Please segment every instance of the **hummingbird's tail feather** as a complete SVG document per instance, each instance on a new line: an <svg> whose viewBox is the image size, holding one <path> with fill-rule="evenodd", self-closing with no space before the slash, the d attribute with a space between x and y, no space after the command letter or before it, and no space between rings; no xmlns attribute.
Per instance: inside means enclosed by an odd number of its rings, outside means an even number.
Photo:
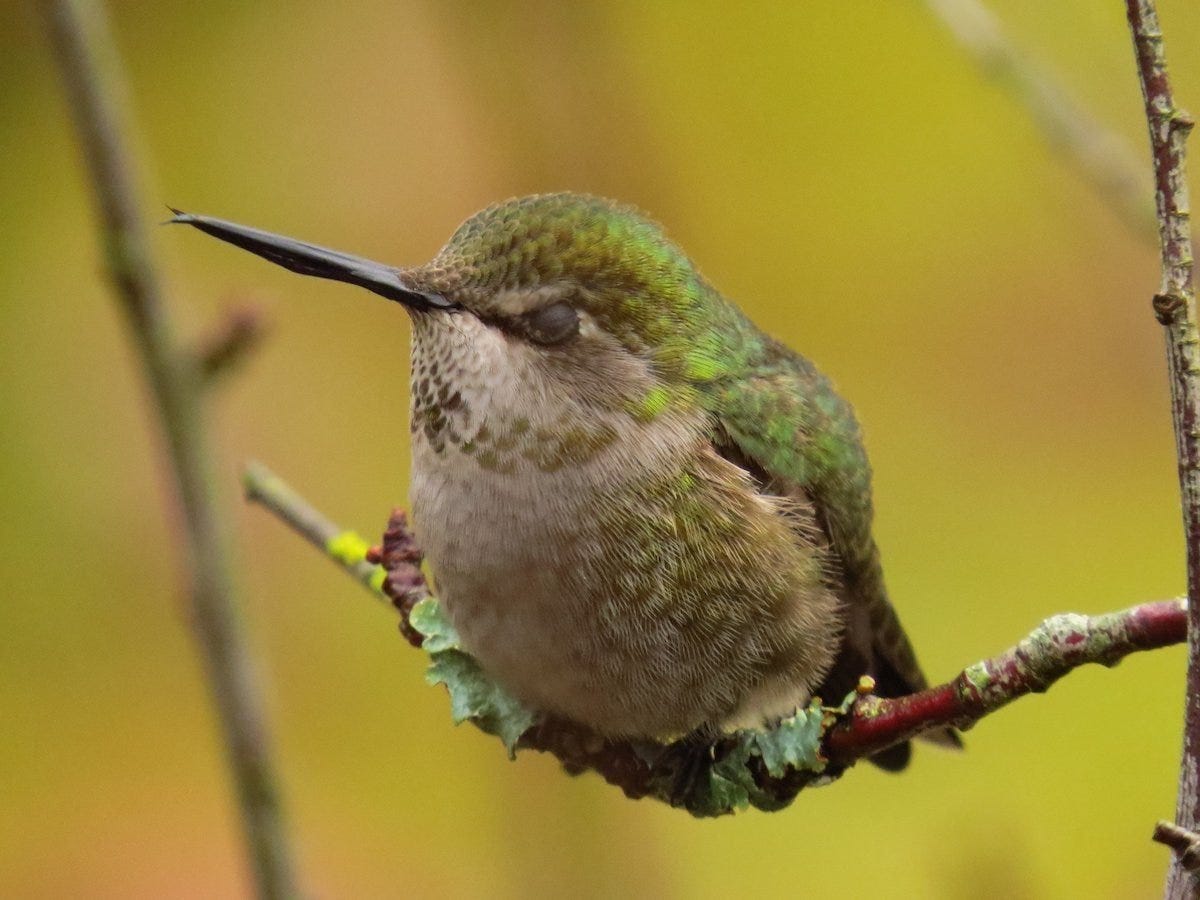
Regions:
<svg viewBox="0 0 1200 900"><path fill-rule="evenodd" d="M862 674L869 674L875 681L875 695L887 698L903 697L924 690L929 686L909 639L887 594L877 548L868 537L867 550L844 574L844 589L846 623L841 650L820 691L821 695L837 698L852 689ZM911 758L911 745L906 741L876 754L868 760L886 771L902 771ZM948 748L961 749L964 743L954 728L941 728L919 735L920 740Z"/></svg>
<svg viewBox="0 0 1200 900"><path fill-rule="evenodd" d="M868 761L882 770L889 772L900 772L906 769L911 759L912 753L912 746L910 740L893 746L868 757Z"/></svg>
<svg viewBox="0 0 1200 900"><path fill-rule="evenodd" d="M946 727L921 734L918 738L930 744L954 751L962 751L966 747L959 731L951 727Z"/></svg>
<svg viewBox="0 0 1200 900"><path fill-rule="evenodd" d="M883 587L881 569L876 565L873 569L876 574L875 585L870 593L869 614L873 636L874 673L877 695L885 697L899 697L925 690L929 685L917 659L910 641ZM952 749L963 749L963 742L957 730L949 727L922 733L919 737L926 742Z"/></svg>

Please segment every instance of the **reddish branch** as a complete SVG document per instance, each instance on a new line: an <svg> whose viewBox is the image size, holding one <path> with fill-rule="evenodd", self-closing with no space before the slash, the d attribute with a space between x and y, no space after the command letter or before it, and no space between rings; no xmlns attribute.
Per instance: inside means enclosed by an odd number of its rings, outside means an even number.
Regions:
<svg viewBox="0 0 1200 900"><path fill-rule="evenodd" d="M966 729L983 717L1025 694L1045 692L1052 684L1078 666L1091 662L1112 666L1130 653L1182 643L1186 637L1186 608L1182 599L1143 604L1126 610L1093 617L1069 613L1051 617L1015 647L965 669L952 681L903 698L885 699L869 696L858 703L851 716L832 730L826 738L826 755L831 759L848 763L930 729L947 725Z"/></svg>
<svg viewBox="0 0 1200 900"><path fill-rule="evenodd" d="M904 698L888 699L866 696L827 730L823 747L824 771L793 770L778 779L756 769L753 776L763 795L756 804L768 808L786 805L800 789L819 776L836 776L858 760L930 730L950 725L963 729L1022 695L1042 691L1071 670L1088 662L1112 666L1130 653L1181 643L1187 634L1186 605L1182 599L1147 604L1095 617L1067 614L1051 617L1009 651L969 667L950 682ZM388 596L401 615L401 630L415 647L423 640L408 621L414 604L429 594L421 568L422 557L402 510L394 510L380 547L364 550L366 558L334 548L345 546L348 533L322 515L280 479L258 464L245 473L247 498L262 505L328 555L375 594ZM721 741L709 749L687 741L661 748L604 738L581 725L563 719L543 718L520 738L518 747L553 753L571 773L593 770L632 797L663 796L663 782L674 783L676 774L694 772L700 748L709 766L737 747L736 740ZM692 807L687 790L666 797L674 804Z"/></svg>

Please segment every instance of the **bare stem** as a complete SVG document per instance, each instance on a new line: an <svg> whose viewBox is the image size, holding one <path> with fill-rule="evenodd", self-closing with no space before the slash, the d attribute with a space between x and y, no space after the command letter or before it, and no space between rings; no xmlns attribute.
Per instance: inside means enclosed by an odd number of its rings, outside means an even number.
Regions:
<svg viewBox="0 0 1200 900"><path fill-rule="evenodd" d="M1200 837L1195 833L1182 828L1171 822L1160 820L1156 824L1152 837L1154 841L1164 844L1174 850L1178 857L1180 866L1193 875L1200 870Z"/></svg>
<svg viewBox="0 0 1200 900"><path fill-rule="evenodd" d="M1200 563L1200 335L1197 331L1195 298L1192 283L1192 242L1186 174L1186 140L1193 124L1191 118L1175 105L1168 77L1162 34L1153 0L1126 0L1127 16L1130 25L1151 144L1161 256L1161 285L1152 302L1157 318L1164 325L1184 527L1189 612L1187 685L1185 705L1184 742L1175 823L1186 831L1195 832L1200 821ZM1198 885L1176 854L1168 876L1167 895L1173 898L1193 897Z"/></svg>
<svg viewBox="0 0 1200 900"><path fill-rule="evenodd" d="M269 748L263 700L239 619L226 524L219 512L202 399L202 383L192 357L174 333L152 259L135 188L135 167L126 141L123 81L102 6L78 0L42 0L42 7L94 189L107 268L142 361L164 435L185 529L191 617L213 693L238 794L249 853L261 898L293 897L297 893Z"/></svg>
<svg viewBox="0 0 1200 900"><path fill-rule="evenodd" d="M928 7L982 71L1026 109L1047 143L1077 169L1101 199L1113 207L1118 216L1140 235L1151 236L1157 227L1153 207L1149 200L1151 185L1145 171L1123 138L1106 127L1070 95L1054 76L1031 60L1009 39L994 14L979 0L925 0Z"/></svg>
<svg viewBox="0 0 1200 900"><path fill-rule="evenodd" d="M388 600L382 589L384 573L380 566L367 561L370 549L367 543L355 533L340 527L327 518L281 478L261 463L250 462L243 475L243 486L246 499L262 506L279 518L311 544L320 550L380 599Z"/></svg>

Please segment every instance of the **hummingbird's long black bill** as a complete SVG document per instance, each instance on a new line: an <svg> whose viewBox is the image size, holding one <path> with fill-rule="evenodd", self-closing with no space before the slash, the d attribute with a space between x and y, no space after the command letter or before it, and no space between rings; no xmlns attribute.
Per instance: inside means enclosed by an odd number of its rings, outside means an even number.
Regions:
<svg viewBox="0 0 1200 900"><path fill-rule="evenodd" d="M455 304L438 294L411 289L404 282L395 268L366 259L220 219L187 213L169 207L174 215L167 223L188 224L210 235L248 251L299 274L334 280L356 285L417 310L447 310L455 308Z"/></svg>

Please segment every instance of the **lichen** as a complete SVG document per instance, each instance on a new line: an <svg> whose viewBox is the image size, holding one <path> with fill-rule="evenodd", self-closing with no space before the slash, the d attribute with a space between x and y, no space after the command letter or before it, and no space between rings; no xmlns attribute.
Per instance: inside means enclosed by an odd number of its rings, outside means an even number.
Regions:
<svg viewBox="0 0 1200 900"><path fill-rule="evenodd" d="M409 619L410 625L424 637L422 648L429 654L431 663L426 675L427 683L444 684L450 694L452 718L456 725L469 720L482 730L501 739L510 757L515 758L517 740L535 723L536 716L498 685L486 676L476 661L461 649L459 636L435 598L427 597L413 607Z"/></svg>

